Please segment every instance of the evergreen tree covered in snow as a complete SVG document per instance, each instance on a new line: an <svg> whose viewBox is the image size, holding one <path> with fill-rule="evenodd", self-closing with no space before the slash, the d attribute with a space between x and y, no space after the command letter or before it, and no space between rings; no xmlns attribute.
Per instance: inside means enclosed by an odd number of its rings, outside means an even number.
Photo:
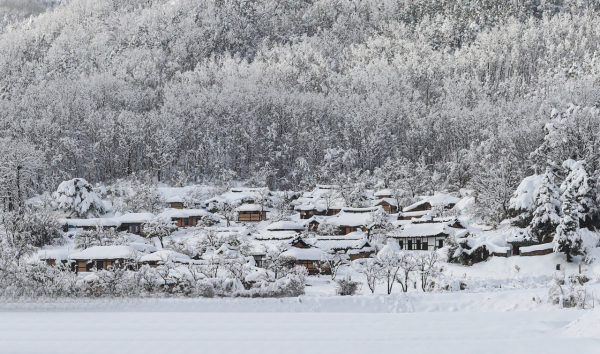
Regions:
<svg viewBox="0 0 600 354"><path fill-rule="evenodd" d="M551 169L547 168L545 173L542 178L541 184L535 203L536 208L533 213L533 217L530 226L531 234L536 237L538 242L543 243L547 243L552 241L557 226L560 222L561 205L560 196L560 190L554 181L554 175Z"/></svg>
<svg viewBox="0 0 600 354"><path fill-rule="evenodd" d="M58 208L64 211L73 213L78 217L98 216L106 212L105 207L101 199L96 194L93 189L92 185L88 183L85 179L80 178L76 178L61 183L53 195L58 204Z"/></svg>
<svg viewBox="0 0 600 354"><path fill-rule="evenodd" d="M587 174L585 160L578 161L568 160L563 163L563 167L571 171L561 186L562 194L562 216L559 224L556 230L555 243L555 251L560 252L564 252L567 256L567 261L572 261L572 256L581 254L582 250L582 242L579 228L593 226L594 221L597 220L597 215L595 179Z"/></svg>

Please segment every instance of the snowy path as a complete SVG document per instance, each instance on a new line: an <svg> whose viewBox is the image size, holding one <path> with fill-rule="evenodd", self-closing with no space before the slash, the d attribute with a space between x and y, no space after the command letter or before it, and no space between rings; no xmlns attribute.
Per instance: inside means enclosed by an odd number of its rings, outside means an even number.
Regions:
<svg viewBox="0 0 600 354"><path fill-rule="evenodd" d="M564 327L586 312L573 310L556 311L435 313L223 313L177 312L0 312L0 353L87 353L145 353L323 353L527 353L594 353L600 345L600 339L572 339L561 336Z"/></svg>

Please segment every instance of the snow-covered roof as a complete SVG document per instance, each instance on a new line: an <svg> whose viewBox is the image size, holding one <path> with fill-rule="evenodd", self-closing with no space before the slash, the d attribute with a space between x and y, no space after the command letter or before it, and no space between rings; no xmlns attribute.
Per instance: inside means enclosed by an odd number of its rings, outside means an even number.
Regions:
<svg viewBox="0 0 600 354"><path fill-rule="evenodd" d="M323 222L338 226L348 226L352 227L359 226L368 226L372 211L373 212L378 212L386 213L380 205L379 207L365 208L344 208L337 214L326 219Z"/></svg>
<svg viewBox="0 0 600 354"><path fill-rule="evenodd" d="M316 248L301 248L293 247L288 250L282 253L281 256L288 257L292 257L298 260L320 261L324 252L320 249Z"/></svg>
<svg viewBox="0 0 600 354"><path fill-rule="evenodd" d="M390 189L385 189L375 192L374 195L375 197L384 196L389 196L393 195L393 191Z"/></svg>
<svg viewBox="0 0 600 354"><path fill-rule="evenodd" d="M294 222L290 221L280 221L271 224L266 227L267 230L272 231L294 230L298 230L299 231L305 230L305 227Z"/></svg>
<svg viewBox="0 0 600 354"><path fill-rule="evenodd" d="M157 262L170 260L173 261L185 262L190 260L190 257L184 254L179 253L172 250L161 250L156 252L145 255L140 258L140 262Z"/></svg>
<svg viewBox="0 0 600 354"><path fill-rule="evenodd" d="M38 259L43 260L55 260L57 261L68 260L70 255L77 252L78 251L72 250L64 250L57 249L53 250L42 250L38 251L37 255Z"/></svg>
<svg viewBox="0 0 600 354"><path fill-rule="evenodd" d="M397 207L398 205L397 200L393 198L380 198L382 199L377 199L373 201L375 203L372 205L376 206L380 205L382 202L386 202L391 205Z"/></svg>
<svg viewBox="0 0 600 354"><path fill-rule="evenodd" d="M299 234L295 231L261 231L253 237L257 240L288 240L296 238Z"/></svg>
<svg viewBox="0 0 600 354"><path fill-rule="evenodd" d="M447 225L447 223L427 223L415 224L411 223L403 226L401 230L390 233L389 237L398 238L413 237L417 237L434 236L440 234L445 234L449 235L453 233Z"/></svg>
<svg viewBox="0 0 600 354"><path fill-rule="evenodd" d="M336 239L332 237L328 238L317 238L313 245L323 250L340 250L357 249L361 249L365 247L371 249L372 247L368 242L366 238L358 239L360 240L348 239Z"/></svg>
<svg viewBox="0 0 600 354"><path fill-rule="evenodd" d="M409 216L413 217L417 217L427 215L432 211L430 210L423 210L421 211L403 212L400 215L403 217L409 217Z"/></svg>
<svg viewBox="0 0 600 354"><path fill-rule="evenodd" d="M255 204L244 204L234 209L237 211L262 211L260 210L266 211L261 205Z"/></svg>
<svg viewBox="0 0 600 354"><path fill-rule="evenodd" d="M454 197L450 195L440 193L433 196L424 198L420 201L408 206L402 209L405 211L409 211L416 208L421 205L428 203L432 206L446 206L460 202L461 199Z"/></svg>
<svg viewBox="0 0 600 354"><path fill-rule="evenodd" d="M523 228L511 227L504 230L506 237L506 242L510 243L529 242L533 242L533 236L528 228Z"/></svg>
<svg viewBox="0 0 600 354"><path fill-rule="evenodd" d="M211 214L207 210L203 209L168 209L163 212L157 215L160 217L165 218L183 218L203 216Z"/></svg>
<svg viewBox="0 0 600 354"><path fill-rule="evenodd" d="M146 252L144 253L151 252L156 252L157 250L158 249L154 246L146 243L137 242L133 242L129 244L129 246L140 252Z"/></svg>
<svg viewBox="0 0 600 354"><path fill-rule="evenodd" d="M136 248L129 246L95 246L84 250L80 252L69 255L69 259L78 260L108 259L134 259L137 252Z"/></svg>
<svg viewBox="0 0 600 354"><path fill-rule="evenodd" d="M59 219L59 222L64 225L65 224L75 227L94 227L97 225L104 227L119 227L122 223L114 218L91 218L89 219Z"/></svg>
<svg viewBox="0 0 600 354"><path fill-rule="evenodd" d="M122 223L144 223L149 221L155 218L155 215L151 213L127 213L125 214L120 216L114 219Z"/></svg>
<svg viewBox="0 0 600 354"><path fill-rule="evenodd" d="M166 203L183 203L183 198L181 196L177 195L173 196L166 198Z"/></svg>

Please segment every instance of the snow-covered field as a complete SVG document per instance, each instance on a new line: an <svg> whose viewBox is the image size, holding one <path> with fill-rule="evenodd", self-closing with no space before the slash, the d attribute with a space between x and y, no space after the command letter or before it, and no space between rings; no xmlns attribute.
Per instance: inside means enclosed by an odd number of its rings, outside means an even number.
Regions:
<svg viewBox="0 0 600 354"><path fill-rule="evenodd" d="M507 291L495 293L458 293L344 297L305 297L289 299L232 299L160 300L117 302L88 302L2 305L5 311L0 313L0 353L309 353L594 353L600 345L600 312L595 310L558 310L532 301L528 290Z"/></svg>

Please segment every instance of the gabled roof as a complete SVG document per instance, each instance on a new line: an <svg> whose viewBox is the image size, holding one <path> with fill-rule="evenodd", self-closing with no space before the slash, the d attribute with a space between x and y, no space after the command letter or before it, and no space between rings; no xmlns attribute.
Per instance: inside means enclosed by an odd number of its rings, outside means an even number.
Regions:
<svg viewBox="0 0 600 354"><path fill-rule="evenodd" d="M366 238L358 239L359 240L351 239L334 239L333 237L327 238L319 238L319 236L314 244L314 246L324 250L345 250L354 249L373 248Z"/></svg>
<svg viewBox="0 0 600 354"><path fill-rule="evenodd" d="M359 226L368 226L370 217L372 212L377 212L386 213L381 206L377 207L365 208L344 208L337 214L326 219L324 222L338 226L348 226L352 227Z"/></svg>
<svg viewBox="0 0 600 354"><path fill-rule="evenodd" d="M288 250L282 253L281 256L286 257L292 257L297 260L320 261L324 252L318 248L299 248L293 247Z"/></svg>
<svg viewBox="0 0 600 354"><path fill-rule="evenodd" d="M390 189L382 189L384 190L380 190L374 193L375 198L376 197L389 195L393 195L393 191Z"/></svg>
<svg viewBox="0 0 600 354"><path fill-rule="evenodd" d="M136 255L144 249L135 245L126 246L122 245L120 246L97 246L91 247L80 252L74 253L69 255L69 259L78 260L112 259L135 259ZM153 246L145 245L147 246L146 251L157 251Z"/></svg>
<svg viewBox="0 0 600 354"><path fill-rule="evenodd" d="M445 194L440 193L433 196L424 198L420 201L408 206L402 209L406 212L416 208L421 205L428 203L433 206L446 206L460 202L461 199Z"/></svg>
<svg viewBox="0 0 600 354"><path fill-rule="evenodd" d="M395 206L397 207L398 205L397 200L393 198L384 198L380 199L377 199L373 201L375 203L372 205L377 206L383 203L383 202L387 202L390 205Z"/></svg>
<svg viewBox="0 0 600 354"><path fill-rule="evenodd" d="M274 231L279 231L294 230L301 231L305 230L305 227L294 222L290 221L278 221L267 226L265 230Z"/></svg>
<svg viewBox="0 0 600 354"><path fill-rule="evenodd" d="M442 234L449 235L453 233L452 229L445 223L421 223L417 224L411 223L403 226L400 230L390 233L389 237L396 238L421 237L434 236Z"/></svg>
<svg viewBox="0 0 600 354"><path fill-rule="evenodd" d="M155 215L151 213L127 213L116 218L114 218L122 223L144 223L149 221L155 218Z"/></svg>

